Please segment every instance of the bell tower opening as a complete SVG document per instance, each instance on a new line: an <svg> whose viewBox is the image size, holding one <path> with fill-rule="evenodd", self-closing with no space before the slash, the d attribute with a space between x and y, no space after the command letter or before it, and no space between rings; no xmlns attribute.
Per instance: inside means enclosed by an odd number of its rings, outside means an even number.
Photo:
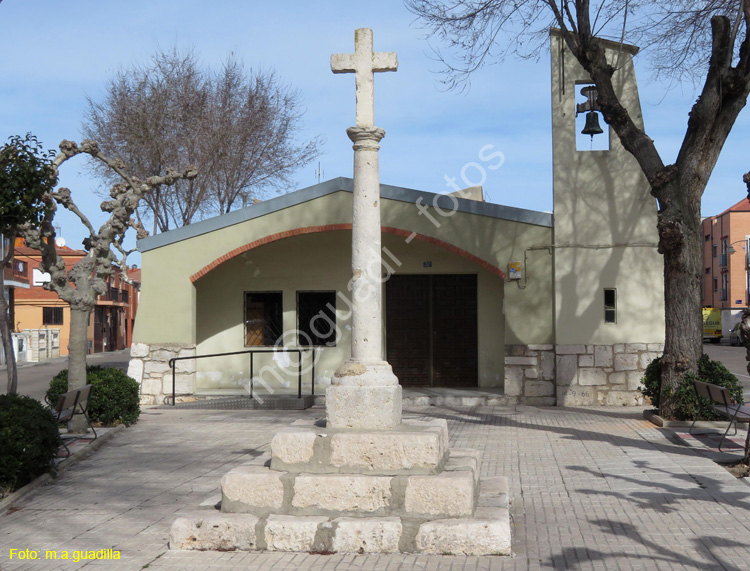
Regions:
<svg viewBox="0 0 750 571"><path fill-rule="evenodd" d="M592 83L576 84L575 132L576 136L576 151L610 151L610 139L609 126L604 120L598 106L596 86Z"/></svg>

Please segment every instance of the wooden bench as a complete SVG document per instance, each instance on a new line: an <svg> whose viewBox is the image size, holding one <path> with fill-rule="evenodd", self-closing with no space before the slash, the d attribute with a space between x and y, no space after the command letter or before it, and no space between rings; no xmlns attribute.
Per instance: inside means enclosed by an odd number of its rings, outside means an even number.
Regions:
<svg viewBox="0 0 750 571"><path fill-rule="evenodd" d="M710 402L713 409L716 413L728 419L729 423L719 443L719 450L721 450L721 445L729 430L733 426L737 434L737 422L748 423L748 433L745 443L745 451L750 443L750 406L733 402L728 389L717 385L695 380L694 385L697 395L704 398ZM696 421L694 420L690 428L689 433L691 433Z"/></svg>
<svg viewBox="0 0 750 571"><path fill-rule="evenodd" d="M88 408L92 385L88 384L83 387L71 390L63 394L59 395L56 405L52 410L57 420L58 424L66 423L71 420L77 415L83 415L94 434L95 440L98 436L88 416ZM82 436L73 434L67 435L62 435L62 442L68 456L70 456L70 451L65 440L79 440Z"/></svg>

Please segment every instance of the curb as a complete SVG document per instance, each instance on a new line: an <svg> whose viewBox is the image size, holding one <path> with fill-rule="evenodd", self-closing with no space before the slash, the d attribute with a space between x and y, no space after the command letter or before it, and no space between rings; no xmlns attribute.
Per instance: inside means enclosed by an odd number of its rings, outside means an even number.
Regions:
<svg viewBox="0 0 750 571"><path fill-rule="evenodd" d="M643 413L644 419L649 421L655 425L662 428L689 428L693 425L692 421L665 420L653 409L649 410L644 410ZM705 428L726 429L729 424L727 421L695 421L695 428Z"/></svg>
<svg viewBox="0 0 750 571"><path fill-rule="evenodd" d="M116 434L125 429L125 425L120 424L100 436L85 447L59 463L55 468L57 473L54 477L48 473L43 474L28 484L13 492L5 498L0 501L0 517L31 493L37 489L43 487L61 475L65 470L88 457L108 440Z"/></svg>

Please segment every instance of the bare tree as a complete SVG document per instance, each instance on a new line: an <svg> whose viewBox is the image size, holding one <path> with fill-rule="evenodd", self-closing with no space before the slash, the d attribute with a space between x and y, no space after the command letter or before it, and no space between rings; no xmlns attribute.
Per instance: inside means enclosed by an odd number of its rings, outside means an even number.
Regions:
<svg viewBox="0 0 750 571"><path fill-rule="evenodd" d="M39 268L50 275L50 280L43 287L57 293L59 297L70 305L71 313L68 365L68 381L70 390L86 385L86 354L87 324L98 297L107 291L107 278L112 276L118 267L124 282L133 283L127 275L127 257L133 251L124 249L123 241L128 228L134 228L140 239L148 234L132 217L140 201L150 193L181 180L194 179L198 171L192 166L181 172L166 168L166 174L139 179L129 174L120 161L111 159L102 153L95 142L86 139L79 145L70 141L61 141L60 152L51 163L56 180L59 166L77 155L86 154L105 165L120 177L120 181L112 185L109 199L101 203L101 210L110 214L109 218L97 231L83 212L77 207L68 188L63 187L49 192L47 202L52 206L45 211L44 218L39 225L26 224L20 231L28 246L40 251L42 260ZM90 234L82 243L88 254L71 268L66 270L65 260L57 256L53 218L58 204L77 216ZM77 417L69 428L76 432L85 431L86 421Z"/></svg>
<svg viewBox="0 0 750 571"><path fill-rule="evenodd" d="M702 266L702 244L700 238L700 205L703 192L728 135L747 100L750 87L750 0L713 0L705 2L626 0L457 0L447 3L437 0L406 0L407 6L422 19L434 35L447 43L456 60L438 54L446 64L448 85L460 86L475 69L492 60L511 53L523 56L537 55L551 25L559 28L568 48L596 85L601 112L625 148L634 156L650 185L659 207L658 218L659 250L664 256L666 331L662 376L661 414L672 419L674 408L674 390L687 372L697 372L697 360L702 352L700 297L700 281ZM601 38L608 36L619 42L640 43L651 49L656 71L676 79L702 76L702 89L688 116L686 134L675 162L665 164L650 137L638 127L619 100L611 81L616 68L607 61Z"/></svg>
<svg viewBox="0 0 750 571"><path fill-rule="evenodd" d="M299 94L282 83L273 72L266 71L245 73L243 66L230 55L218 73L201 68L193 52L183 54L173 50L154 54L150 65L120 71L108 82L103 102L97 103L89 98L83 130L85 136L98 142L104 153L123 162L130 173L143 178L173 164L195 164L201 172L195 179L177 181L174 186L160 189L146 196L144 217L152 220L154 233L189 224L205 215L226 213L238 205L242 206L262 190L284 190L291 185L290 175L319 155L322 140L317 137L299 145L301 114ZM111 170L97 162L94 171L109 180L113 176Z"/></svg>

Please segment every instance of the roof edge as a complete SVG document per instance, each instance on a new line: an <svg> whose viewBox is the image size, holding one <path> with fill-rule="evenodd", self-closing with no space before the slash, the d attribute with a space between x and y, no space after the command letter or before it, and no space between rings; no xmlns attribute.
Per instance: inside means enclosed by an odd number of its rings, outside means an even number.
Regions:
<svg viewBox="0 0 750 571"><path fill-rule="evenodd" d="M345 177L339 177L283 195L247 207L179 228L138 240L137 247L141 253L202 235L310 201L340 191L353 192L353 179ZM392 200L435 207L452 213L456 211L551 228L553 224L552 214L461 198L446 194L440 194L389 185L380 184L381 197Z"/></svg>
<svg viewBox="0 0 750 571"><path fill-rule="evenodd" d="M628 52L632 55L636 55L640 51L640 47L633 45L598 37L595 38L607 48L611 50L618 50L622 49ZM560 28L550 27L550 36L562 37L562 31Z"/></svg>

